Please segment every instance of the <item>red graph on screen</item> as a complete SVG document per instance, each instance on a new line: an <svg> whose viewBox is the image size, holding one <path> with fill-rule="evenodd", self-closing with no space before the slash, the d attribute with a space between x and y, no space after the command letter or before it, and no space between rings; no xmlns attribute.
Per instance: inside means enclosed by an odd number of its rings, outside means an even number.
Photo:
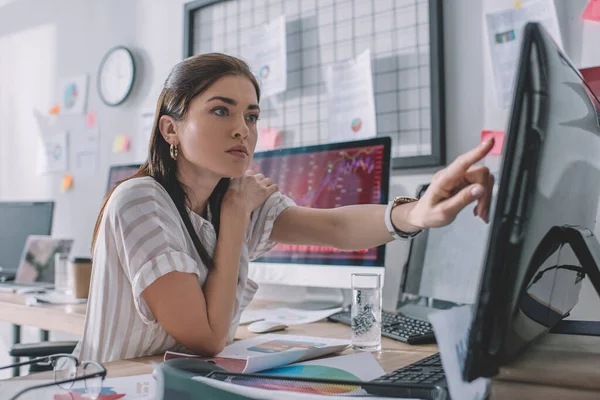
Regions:
<svg viewBox="0 0 600 400"><path fill-rule="evenodd" d="M324 151L308 153L289 154L255 159L253 170L262 172L280 186L280 191L295 201L297 205L314 208L333 208L347 205L362 204L380 204L382 199L382 183L384 151L383 145ZM376 249L348 252L316 246L283 245L279 244L268 254L267 258L316 259L350 259L375 260L377 255Z"/></svg>

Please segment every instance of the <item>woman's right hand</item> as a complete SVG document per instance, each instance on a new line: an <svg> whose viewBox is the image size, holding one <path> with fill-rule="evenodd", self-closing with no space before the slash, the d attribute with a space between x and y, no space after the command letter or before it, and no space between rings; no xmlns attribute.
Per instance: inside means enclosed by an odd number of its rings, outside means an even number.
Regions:
<svg viewBox="0 0 600 400"><path fill-rule="evenodd" d="M231 179L228 189L223 200L223 207L232 207L238 211L245 211L248 215L257 208L261 206L273 193L279 190L278 185L274 184L270 178L266 177L261 173L257 173L249 170L242 176Z"/></svg>

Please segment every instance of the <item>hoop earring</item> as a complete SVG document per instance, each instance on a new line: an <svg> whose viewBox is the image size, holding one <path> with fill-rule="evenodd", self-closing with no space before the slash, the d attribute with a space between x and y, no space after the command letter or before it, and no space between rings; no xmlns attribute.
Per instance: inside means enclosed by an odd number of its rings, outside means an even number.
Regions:
<svg viewBox="0 0 600 400"><path fill-rule="evenodd" d="M170 147L170 155L173 160L176 160L178 155L178 149L177 145L171 144Z"/></svg>

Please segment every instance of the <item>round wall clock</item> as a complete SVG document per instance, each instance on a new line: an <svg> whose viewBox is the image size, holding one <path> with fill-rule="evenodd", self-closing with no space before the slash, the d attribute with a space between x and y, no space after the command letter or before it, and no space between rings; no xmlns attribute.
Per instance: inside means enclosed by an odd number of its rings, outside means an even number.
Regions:
<svg viewBox="0 0 600 400"><path fill-rule="evenodd" d="M126 48L121 46L110 49L101 61L97 77L97 87L101 100L106 104L110 106L116 106L124 102L130 93L132 89L135 76L135 65L132 53Z"/></svg>

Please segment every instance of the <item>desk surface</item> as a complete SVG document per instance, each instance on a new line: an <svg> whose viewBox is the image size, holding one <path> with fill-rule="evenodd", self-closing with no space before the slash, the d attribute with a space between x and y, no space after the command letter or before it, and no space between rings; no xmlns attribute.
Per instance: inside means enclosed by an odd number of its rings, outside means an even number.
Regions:
<svg viewBox="0 0 600 400"><path fill-rule="evenodd" d="M20 295L0 293L0 320L19 325L31 326L52 331L60 331L78 335L82 335L84 326L86 305L57 305L29 306L25 305L25 297ZM388 372L428 356L438 351L436 345L410 345L387 338L382 338L382 352L373 353L385 371ZM337 338L349 338L351 334L350 328L342 324L324 321L311 324L291 326L287 330L278 332L283 334L315 336ZM151 373L152 369L151 362L158 362L162 361L162 355L116 361L104 364L108 370L109 377L127 376ZM246 327L242 325L236 333L236 339L245 339L258 335L248 331ZM264 302L252 302L250 309L265 306ZM355 351L348 349L342 354L348 354Z"/></svg>
<svg viewBox="0 0 600 400"><path fill-rule="evenodd" d="M69 333L77 335L82 335L85 321L86 304L61 305L27 306L25 302L26 297L21 295L6 293L0 293L0 321L8 322L17 325L30 326L51 331L57 331Z"/></svg>

